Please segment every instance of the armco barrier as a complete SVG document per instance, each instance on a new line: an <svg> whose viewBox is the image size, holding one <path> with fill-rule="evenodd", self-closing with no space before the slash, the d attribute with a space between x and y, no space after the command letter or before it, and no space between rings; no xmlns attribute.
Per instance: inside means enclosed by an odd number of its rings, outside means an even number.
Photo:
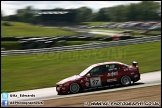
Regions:
<svg viewBox="0 0 162 108"><path fill-rule="evenodd" d="M159 36L152 36L140 38L130 39L124 40L114 41L106 42L94 43L79 45L66 46L58 47L47 48L37 49L20 50L15 50L1 51L1 56L10 56L15 55L30 54L46 53L55 52L64 52L68 51L81 50L90 49L99 48L110 47L115 46L119 46L133 44L143 43L148 42L161 41L161 35L157 35Z"/></svg>

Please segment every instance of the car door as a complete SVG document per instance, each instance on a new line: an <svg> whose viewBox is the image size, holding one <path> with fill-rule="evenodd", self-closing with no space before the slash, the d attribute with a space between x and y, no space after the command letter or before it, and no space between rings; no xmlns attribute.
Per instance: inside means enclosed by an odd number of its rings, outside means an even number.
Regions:
<svg viewBox="0 0 162 108"><path fill-rule="evenodd" d="M116 82L117 81L120 69L120 66L117 64L108 64L107 66L106 64L107 76L107 83Z"/></svg>
<svg viewBox="0 0 162 108"><path fill-rule="evenodd" d="M100 65L102 66L97 66L92 69L89 73L90 73L89 81L90 85L90 87L96 87L103 86L106 81L106 76L107 78L106 74L107 76L106 71L106 66L104 65Z"/></svg>

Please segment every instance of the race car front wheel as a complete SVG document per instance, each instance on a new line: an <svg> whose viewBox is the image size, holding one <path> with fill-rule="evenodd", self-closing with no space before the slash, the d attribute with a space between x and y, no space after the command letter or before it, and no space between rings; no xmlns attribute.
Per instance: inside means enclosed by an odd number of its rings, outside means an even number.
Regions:
<svg viewBox="0 0 162 108"><path fill-rule="evenodd" d="M121 79L121 84L125 86L130 85L131 84L131 80L129 76L123 76Z"/></svg>
<svg viewBox="0 0 162 108"><path fill-rule="evenodd" d="M73 93L78 93L80 90L80 86L76 83L72 83L70 86L70 92Z"/></svg>

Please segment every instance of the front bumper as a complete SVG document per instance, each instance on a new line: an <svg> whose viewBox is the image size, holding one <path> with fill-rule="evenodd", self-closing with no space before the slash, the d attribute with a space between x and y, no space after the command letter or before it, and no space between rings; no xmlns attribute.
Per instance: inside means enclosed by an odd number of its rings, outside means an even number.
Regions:
<svg viewBox="0 0 162 108"><path fill-rule="evenodd" d="M67 86L60 85L62 86L58 85L56 85L56 90L58 94L58 95L67 94L69 93L69 87Z"/></svg>

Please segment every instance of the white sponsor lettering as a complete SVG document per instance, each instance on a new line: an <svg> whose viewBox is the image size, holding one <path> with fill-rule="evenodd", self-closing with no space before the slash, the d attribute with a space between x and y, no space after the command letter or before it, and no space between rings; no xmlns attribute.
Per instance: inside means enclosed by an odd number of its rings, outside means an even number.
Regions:
<svg viewBox="0 0 162 108"><path fill-rule="evenodd" d="M115 78L111 79L107 79L107 82L113 82L118 80Z"/></svg>
<svg viewBox="0 0 162 108"><path fill-rule="evenodd" d="M114 76L118 75L118 72L110 72L112 73L108 73L107 76Z"/></svg>
<svg viewBox="0 0 162 108"><path fill-rule="evenodd" d="M128 68L125 68L124 71L128 71Z"/></svg>

